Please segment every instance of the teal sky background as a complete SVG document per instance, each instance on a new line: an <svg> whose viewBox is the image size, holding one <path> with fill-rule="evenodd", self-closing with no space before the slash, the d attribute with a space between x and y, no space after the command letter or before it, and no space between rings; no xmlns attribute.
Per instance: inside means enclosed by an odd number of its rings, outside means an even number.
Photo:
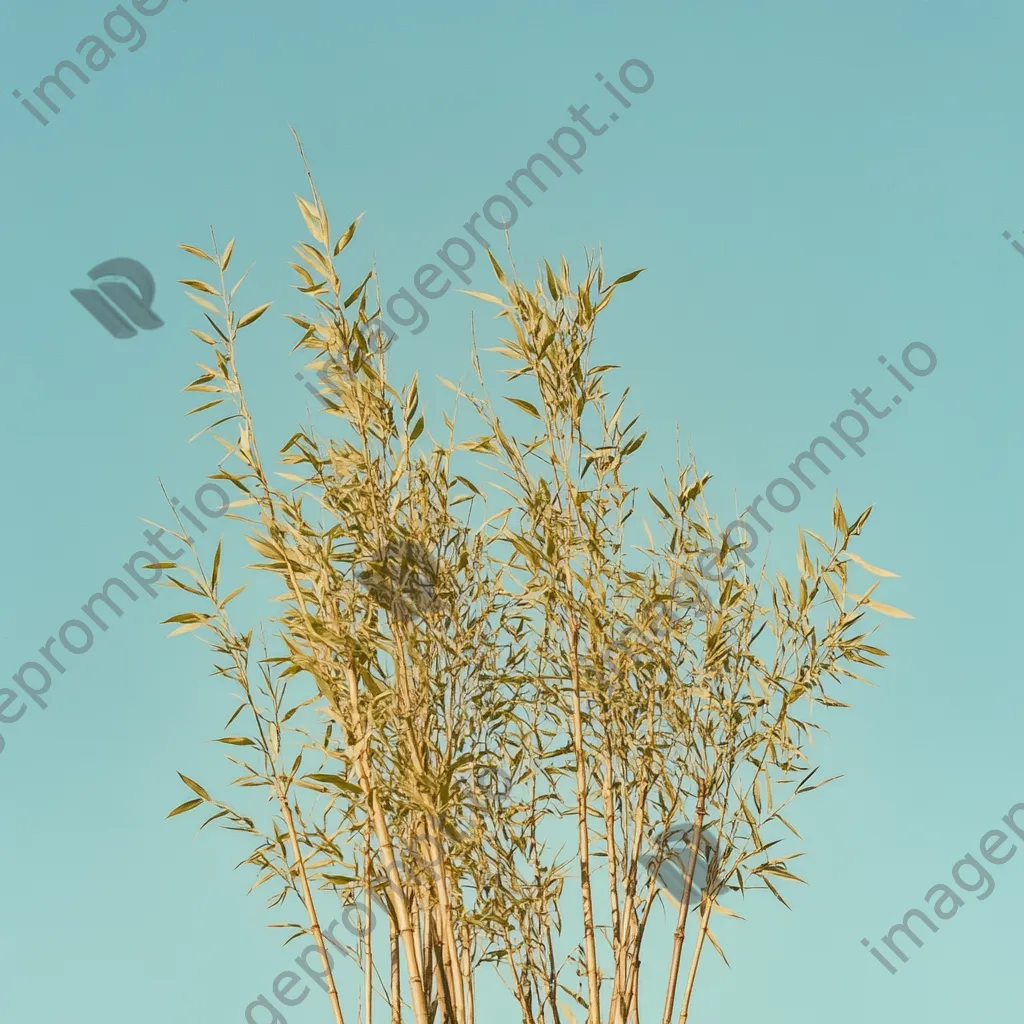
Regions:
<svg viewBox="0 0 1024 1024"><path fill-rule="evenodd" d="M786 889L792 913L760 893L740 907L748 921L720 929L732 967L705 956L692 1021L925 1020L938 1024L1016 1012L1024 852L992 870L995 892L967 902L893 977L864 951L915 905L1024 796L1020 728L1024 708L1013 650L1019 627L1020 407L1019 309L1024 263L1001 232L1024 241L1022 8L1007 1L694 3L344 4L174 0L147 22L144 46L118 55L44 128L8 94L30 92L112 9L98 0L4 4L3 235L0 271L7 320L0 378L8 498L0 508L5 567L0 635L6 681L143 542L141 517L166 520L157 479L188 503L218 454L212 441L189 445L184 386L202 347L187 333L202 316L175 282L200 266L175 246L237 236L235 268L254 263L241 304L275 303L246 339L245 372L268 451L306 414L295 328L280 316L303 308L286 265L304 230L292 196L307 189L288 125L297 128L336 226L366 211L344 278L354 286L375 256L385 288L401 289L483 202L585 102L597 124L617 106L594 78L639 57L656 80L588 150L512 227L512 249L523 272L564 252L578 269L586 246L602 245L609 275L649 268L611 304L599 342L651 433L633 468L644 487L674 460L676 429L715 479L711 493L720 513L747 505L867 385L890 397L879 354L896 364L909 342L929 344L939 364L847 460L790 515L773 514L771 565L792 571L797 525L827 532L834 489L850 512L876 506L858 553L898 574L878 595L916 618L884 621L880 644L893 654L877 688L849 685L816 755L841 780L805 799L795 816L810 854L798 862L809 885ZM294 958L235 862L245 854L229 835L163 816L184 797L175 769L218 786L230 777L222 748L210 744L231 705L194 636L167 640L159 621L184 606L166 591L136 603L54 682L46 701L4 727L0 765L0 1017L14 1023L243 1021L243 1011ZM421 373L423 398L435 416L448 397L435 378L467 376L471 311L486 324L488 309L454 289L429 305L430 326L396 345L396 374ZM111 337L69 296L96 263L124 255L151 268L163 328L122 342ZM320 990L286 1015L289 1024L329 1019ZM470 287L491 289L480 252ZM227 548L236 575L248 552L239 541Z"/></svg>

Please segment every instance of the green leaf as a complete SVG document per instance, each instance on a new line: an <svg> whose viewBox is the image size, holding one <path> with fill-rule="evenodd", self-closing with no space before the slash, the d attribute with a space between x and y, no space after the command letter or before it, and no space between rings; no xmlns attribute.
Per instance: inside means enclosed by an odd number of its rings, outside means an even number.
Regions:
<svg viewBox="0 0 1024 1024"><path fill-rule="evenodd" d="M527 401L516 398L505 396L508 401L540 421L542 418L538 410L534 405Z"/></svg>
<svg viewBox="0 0 1024 1024"><path fill-rule="evenodd" d="M363 215L361 213L350 225L339 239L334 249L333 254L335 256L339 255L349 243L354 235L359 221Z"/></svg>
<svg viewBox="0 0 1024 1024"><path fill-rule="evenodd" d="M190 415L207 410L220 404L225 400L222 399L217 399L215 400L190 410L185 415Z"/></svg>
<svg viewBox="0 0 1024 1024"><path fill-rule="evenodd" d="M211 589L216 592L219 575L222 549L222 541L219 541L215 552L212 569L211 578Z"/></svg>
<svg viewBox="0 0 1024 1024"><path fill-rule="evenodd" d="M507 279L502 269L490 249L488 249L487 252L489 258L496 276L503 286L507 286Z"/></svg>
<svg viewBox="0 0 1024 1024"><path fill-rule="evenodd" d="M848 524L837 494L834 499L833 514L833 524L835 528L842 531L846 536L849 533Z"/></svg>
<svg viewBox="0 0 1024 1024"><path fill-rule="evenodd" d="M553 301L557 302L560 294L559 285L550 266L545 259L544 266L545 264L548 291L550 296Z"/></svg>
<svg viewBox="0 0 1024 1024"><path fill-rule="evenodd" d="M191 799L179 805L170 812L166 818L170 818L182 813L189 811L201 805L204 801L200 799Z"/></svg>
<svg viewBox="0 0 1024 1024"><path fill-rule="evenodd" d="M256 743L247 737L230 736L217 739L216 742L233 745L244 746L256 746Z"/></svg>
<svg viewBox="0 0 1024 1024"><path fill-rule="evenodd" d="M184 783L203 800L208 801L212 801L206 790L200 785L183 774L179 772L177 773Z"/></svg>
<svg viewBox="0 0 1024 1024"><path fill-rule="evenodd" d="M311 779L333 786L342 791L361 795L362 791L359 787L347 781L341 776L337 774L330 774L312 773L304 777Z"/></svg>
<svg viewBox="0 0 1024 1024"><path fill-rule="evenodd" d="M672 517L671 513L667 509L649 489L648 491L649 497L661 512L666 519L671 519Z"/></svg>
<svg viewBox="0 0 1024 1024"><path fill-rule="evenodd" d="M475 494L483 498L484 496L474 483L464 476L456 475L454 479L460 482L468 488Z"/></svg>
<svg viewBox="0 0 1024 1024"><path fill-rule="evenodd" d="M629 441L622 450L623 456L628 456L640 448L646 439L647 431L644 431L640 436Z"/></svg>
<svg viewBox="0 0 1024 1024"><path fill-rule="evenodd" d="M615 288L620 284L629 282L633 280L647 268L642 268L626 274L616 279L606 290L609 291Z"/></svg>
<svg viewBox="0 0 1024 1024"><path fill-rule="evenodd" d="M373 271L371 270L364 278L360 285L351 292L344 302L344 308L347 309L354 303L362 291L372 275Z"/></svg>

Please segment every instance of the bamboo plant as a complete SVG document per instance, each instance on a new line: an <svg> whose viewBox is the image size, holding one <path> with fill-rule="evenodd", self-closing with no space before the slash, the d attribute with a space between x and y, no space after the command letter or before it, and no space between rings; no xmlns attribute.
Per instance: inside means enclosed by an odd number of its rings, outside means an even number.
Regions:
<svg viewBox="0 0 1024 1024"><path fill-rule="evenodd" d="M212 478L238 492L231 514L279 588L280 611L242 629L232 621L221 553L162 565L199 606L170 617L178 631L202 630L239 702L222 739L242 774L234 782L267 797L235 807L183 774L192 796L173 815L204 807L222 825L251 836L254 850L244 861L276 907L294 899L300 921L276 922L319 946L335 1024L387 1013L393 1024L467 1024L486 1019L477 991L501 979L523 1024L687 1022L699 964L709 944L725 957L711 915L734 916L738 895L795 881L789 802L819 785L807 755L814 706L843 707L835 688L886 655L870 642L869 613L904 614L846 588L851 570L886 576L850 551L871 510L849 519L836 498L829 537L801 530L793 578L746 573L726 541L705 554L719 532L703 495L710 476L680 462L654 493L629 481L629 462L646 438L610 381L616 368L595 341L596 321L638 270L607 282L601 260L591 257L577 282L564 258L530 286L491 256L498 294L471 293L496 311L503 337L495 351L513 392L499 410L489 396L475 341L473 388L444 382L456 394L437 437L427 426L416 375L400 385L388 376L395 349L381 338L375 273L345 288L338 268L358 222L336 235L307 167L310 195L297 201L309 234L292 266L311 309L290 317L311 367L320 372L326 429L300 428L278 448L280 467L264 462L240 372L239 340L269 305L238 315L230 273L234 248L184 246L210 273L182 282L205 313L201 375L189 384L227 453ZM325 899L385 909L388 933L362 933L352 951L364 978L358 990L341 992L327 959L320 909ZM480 798L480 779L499 770L510 780L500 799ZM667 893L658 880L671 860L684 864L682 892ZM707 860L699 898L691 889L699 854Z"/></svg>

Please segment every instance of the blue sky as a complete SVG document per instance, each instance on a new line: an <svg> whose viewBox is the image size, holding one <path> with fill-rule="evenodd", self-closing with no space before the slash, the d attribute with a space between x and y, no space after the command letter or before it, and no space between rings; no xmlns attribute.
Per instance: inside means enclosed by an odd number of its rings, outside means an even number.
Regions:
<svg viewBox="0 0 1024 1024"><path fill-rule="evenodd" d="M335 223L366 213L352 255L353 276L375 257L385 286L400 288L562 124L570 104L622 115L516 222L511 243L521 268L601 244L610 273L649 268L608 310L601 341L651 434L634 467L646 486L674 459L676 428L715 478L711 495L721 512L745 506L868 385L889 400L880 355L897 365L908 343L928 344L938 365L905 399L794 513L776 517L770 560L791 569L797 525L827 530L833 488L850 510L876 506L859 552L899 574L882 597L916 617L886 621L881 644L893 653L878 687L847 690L854 709L833 716L816 753L839 782L806 800L797 817L809 852L788 913L767 897L746 901L746 923L724 929L732 970L707 957L692 1020L780 1022L825 1012L836 1023L908 1018L942 1023L1014 1011L1024 853L993 869L993 894L967 904L892 977L864 951L925 896L1024 795L1017 730L1023 708L1013 653L1021 553L1008 539L1021 512L1018 316L1024 261L1001 234L1024 239L1019 106L1024 9L1008 2L708 3L445 5L173 1L145 21L146 43L110 44L117 55L44 127L10 95L0 111L5 139L2 274L7 322L1 414L9 485L0 520L6 540L0 640L11 676L142 543L143 518L163 518L158 481L189 503L216 456L212 445L189 444L182 387L196 357L198 312L174 282L196 270L176 244L237 236L236 265L255 264L243 295L275 307L252 331L246 369L267 436L285 438L307 407L285 313L298 309L286 263L303 229L292 195L306 188L288 126L298 130ZM174 769L211 781L227 779L221 753L209 744L229 706L194 638L166 640L158 621L180 608L167 593L138 600L46 693L3 733L0 966L5 1021L113 1021L243 1020L243 1010L291 960L257 897L246 897L237 844L162 817L181 797ZM113 9L93 0L3 6L7 91L31 92ZM97 262L124 255L152 270L163 329L114 340L70 296ZM436 411L448 394L432 380L466 375L472 298L452 290L429 306L430 325L396 347L398 374L421 371L423 399ZM625 110L600 85L631 57L647 62L656 81ZM317 992L288 1015L289 1024L326 1019L326 1003ZM478 260L471 287L490 287Z"/></svg>

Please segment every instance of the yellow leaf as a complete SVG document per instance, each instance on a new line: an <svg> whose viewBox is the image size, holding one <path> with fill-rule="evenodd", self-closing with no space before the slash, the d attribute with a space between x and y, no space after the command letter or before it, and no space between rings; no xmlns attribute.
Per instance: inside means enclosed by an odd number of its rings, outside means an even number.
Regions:
<svg viewBox="0 0 1024 1024"><path fill-rule="evenodd" d="M255 321L269 309L272 303L266 303L244 315L240 320L237 325L239 329L249 325Z"/></svg>
<svg viewBox="0 0 1024 1024"><path fill-rule="evenodd" d="M196 623L192 623L180 626L169 633L168 638L192 631L204 625L204 622L198 622Z"/></svg>
<svg viewBox="0 0 1024 1024"><path fill-rule="evenodd" d="M357 225L363 214L361 214L350 225L338 240L335 247L334 252L335 256L339 255L349 243L354 235Z"/></svg>
<svg viewBox="0 0 1024 1024"><path fill-rule="evenodd" d="M186 293L189 298L204 308L218 315L222 312L215 306L207 300L198 295L195 295L191 293Z"/></svg>
<svg viewBox="0 0 1024 1024"><path fill-rule="evenodd" d="M184 802L171 811L167 816L167 818L173 817L179 814L184 813L202 804L203 800L197 798Z"/></svg>
<svg viewBox="0 0 1024 1024"><path fill-rule="evenodd" d="M882 603L868 600L867 606L880 613L891 617L909 619L915 618L906 612L893 606Z"/></svg>
<svg viewBox="0 0 1024 1024"><path fill-rule="evenodd" d="M305 199L298 195L295 196L298 203L300 210L310 232L317 241L326 244L323 227L317 210L312 207Z"/></svg>
<svg viewBox="0 0 1024 1024"><path fill-rule="evenodd" d="M214 288L204 282L193 279L184 279L177 282L192 289L216 296L220 294Z"/></svg>
<svg viewBox="0 0 1024 1024"><path fill-rule="evenodd" d="M214 262L214 259L199 248L184 244L179 244L179 248L191 254L209 261Z"/></svg>
<svg viewBox="0 0 1024 1024"><path fill-rule="evenodd" d="M506 396L506 400L539 420L542 418L536 407L527 401Z"/></svg>
<svg viewBox="0 0 1024 1024"><path fill-rule="evenodd" d="M873 574L882 577L895 578L899 578L898 574L879 568L870 564L852 552L847 551L846 553L849 559L853 561Z"/></svg>
<svg viewBox="0 0 1024 1024"><path fill-rule="evenodd" d="M505 304L495 296L485 293L478 292L470 290L459 290L469 295L497 305L503 308Z"/></svg>

